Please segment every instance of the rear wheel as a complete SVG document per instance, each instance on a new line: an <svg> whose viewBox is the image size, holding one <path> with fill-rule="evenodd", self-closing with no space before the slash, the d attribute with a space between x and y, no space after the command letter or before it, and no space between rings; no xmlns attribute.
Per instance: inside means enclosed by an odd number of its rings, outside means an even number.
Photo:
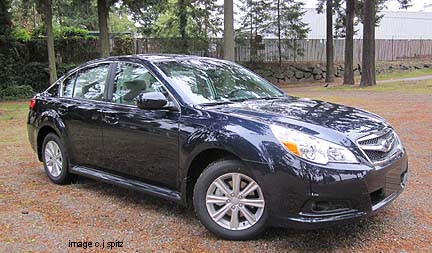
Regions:
<svg viewBox="0 0 432 253"><path fill-rule="evenodd" d="M50 133L45 138L43 142L42 149L42 156L44 168L46 173L50 180L57 184L66 184L70 182L71 177L68 171L68 162L65 150L62 143L60 139L56 134Z"/></svg>
<svg viewBox="0 0 432 253"><path fill-rule="evenodd" d="M266 228L267 212L263 193L259 181L253 178L251 173L240 161L232 160L225 160L223 161L218 161L209 165L200 176L197 181L194 191L194 206L198 217L204 226L210 231L222 238L234 240L241 240L250 239L256 236Z"/></svg>

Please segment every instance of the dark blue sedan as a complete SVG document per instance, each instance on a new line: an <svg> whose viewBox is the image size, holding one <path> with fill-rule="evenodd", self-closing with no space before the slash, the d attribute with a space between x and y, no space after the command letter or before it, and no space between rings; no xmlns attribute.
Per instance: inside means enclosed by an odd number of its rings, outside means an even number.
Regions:
<svg viewBox="0 0 432 253"><path fill-rule="evenodd" d="M183 205L193 205L199 219L206 228L220 237L237 240L253 238L269 226L280 226L300 228L316 228L355 221L373 214L398 196L405 186L408 166L406 153L397 134L389 124L379 116L362 110L326 102L290 96L252 72L236 64L221 60L191 56L173 55L135 55L94 60L70 71L44 92L31 99L28 123L29 140L50 179L57 184L68 184L77 174L165 198Z"/></svg>

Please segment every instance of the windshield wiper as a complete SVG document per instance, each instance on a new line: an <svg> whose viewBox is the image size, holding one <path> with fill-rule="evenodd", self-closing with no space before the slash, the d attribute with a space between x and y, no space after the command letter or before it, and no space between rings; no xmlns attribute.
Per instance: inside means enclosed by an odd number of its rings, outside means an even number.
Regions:
<svg viewBox="0 0 432 253"><path fill-rule="evenodd" d="M233 102L231 101L216 101L212 102L209 102L197 104L200 106L207 106L218 105L229 104L233 104Z"/></svg>
<svg viewBox="0 0 432 253"><path fill-rule="evenodd" d="M259 97L247 98L233 99L229 101L241 102L251 100L272 100L281 98L283 96L270 97L271 96L267 97Z"/></svg>

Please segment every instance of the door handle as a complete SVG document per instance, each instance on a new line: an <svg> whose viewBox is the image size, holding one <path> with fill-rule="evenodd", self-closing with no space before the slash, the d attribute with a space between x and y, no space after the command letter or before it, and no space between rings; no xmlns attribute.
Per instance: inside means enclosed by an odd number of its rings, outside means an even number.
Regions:
<svg viewBox="0 0 432 253"><path fill-rule="evenodd" d="M104 122L111 125L115 125L119 123L119 116L116 114L105 114L103 118L104 118Z"/></svg>

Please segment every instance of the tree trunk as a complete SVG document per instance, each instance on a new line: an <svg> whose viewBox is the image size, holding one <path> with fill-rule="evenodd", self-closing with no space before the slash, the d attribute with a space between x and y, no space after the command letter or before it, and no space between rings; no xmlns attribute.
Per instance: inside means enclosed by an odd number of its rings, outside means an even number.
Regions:
<svg viewBox="0 0 432 253"><path fill-rule="evenodd" d="M109 5L108 0L98 0L97 3L98 12L99 30L99 38L101 49L101 57L108 57L110 52L109 43L109 32L108 27L109 9Z"/></svg>
<svg viewBox="0 0 432 253"><path fill-rule="evenodd" d="M277 3L277 23L278 29L277 34L278 32L278 45L279 63L280 68L282 64L281 42L281 24L280 7L280 0L278 0Z"/></svg>
<svg viewBox="0 0 432 253"><path fill-rule="evenodd" d="M43 7L46 31L47 38L48 58L49 65L50 83L52 83L57 80L56 64L55 59L54 40L52 22L52 15L51 0L43 0L42 3Z"/></svg>
<svg viewBox="0 0 432 253"><path fill-rule="evenodd" d="M346 0L346 35L345 40L344 73L344 77L343 84L352 85L354 84L353 59L353 49L354 43L353 39L354 33L354 20L355 4L355 0Z"/></svg>
<svg viewBox="0 0 432 253"><path fill-rule="evenodd" d="M234 31L233 10L233 0L225 0L224 3L224 58L225 60L234 61L235 59L235 52Z"/></svg>
<svg viewBox="0 0 432 253"><path fill-rule="evenodd" d="M376 85L375 72L375 27L376 5L375 0L364 0L364 7L363 38L362 63L362 72L360 84L360 87L364 87L369 86Z"/></svg>
<svg viewBox="0 0 432 253"><path fill-rule="evenodd" d="M333 7L333 0L327 0L326 7L326 78L325 82L333 82L334 80L334 68L333 41L333 21L332 17Z"/></svg>
<svg viewBox="0 0 432 253"><path fill-rule="evenodd" d="M188 49L187 36L186 30L187 22L187 5L185 0L179 0L178 4L179 4L178 16L179 20L179 29L181 37L181 47L182 53L187 53Z"/></svg>

